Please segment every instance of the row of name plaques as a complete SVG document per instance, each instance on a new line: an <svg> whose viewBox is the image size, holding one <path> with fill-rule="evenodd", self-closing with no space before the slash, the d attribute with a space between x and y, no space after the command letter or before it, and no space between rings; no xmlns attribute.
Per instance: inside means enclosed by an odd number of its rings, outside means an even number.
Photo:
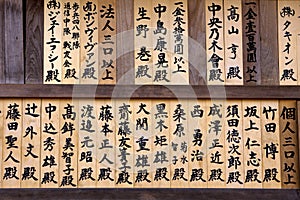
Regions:
<svg viewBox="0 0 300 200"><path fill-rule="evenodd" d="M45 8L44 13L45 17L44 28L44 84L117 84L117 70L119 66L116 61L121 55L117 51L118 38L134 45L133 49L126 49L125 53L134 52L134 64L130 73L134 74L134 84L183 85L189 84L189 66L193 65L200 75L206 78L207 85L243 85L244 83L256 85L261 83L261 78L260 53L260 17L259 0L204 0L205 11L206 45L202 47L189 37L189 13L188 0L133 0L133 11L132 15L134 27L131 33L126 32L121 33L117 29L117 20L121 20L117 14L118 0L44 0ZM277 0L278 8L278 38L273 38L278 41L279 67L278 74L280 85L298 85L300 74L300 60L299 56L300 50L300 0ZM189 52L201 60L207 58L205 61L193 63L195 58L189 60ZM201 72L197 63L206 63L206 72Z"/></svg>
<svg viewBox="0 0 300 200"><path fill-rule="evenodd" d="M0 150L0 184L2 188L94 188L98 187L107 188L217 188L299 188L299 173L297 117L296 101L258 100L151 100L57 99L1 99L0 104Z"/></svg>

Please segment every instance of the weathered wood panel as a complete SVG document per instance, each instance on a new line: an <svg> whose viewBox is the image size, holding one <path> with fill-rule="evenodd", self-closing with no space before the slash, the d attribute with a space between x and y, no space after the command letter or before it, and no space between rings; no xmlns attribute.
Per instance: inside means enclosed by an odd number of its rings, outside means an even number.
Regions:
<svg viewBox="0 0 300 200"><path fill-rule="evenodd" d="M26 37L25 44L25 84L43 84L43 39L44 31L43 27L44 19L44 13L43 9L44 5L44 0L26 0L26 12L25 33Z"/></svg>
<svg viewBox="0 0 300 200"><path fill-rule="evenodd" d="M6 83L19 84L24 83L24 71L23 38L23 2L19 0L5 0L4 7L5 23L3 27L5 28L5 35L4 39L5 43L5 75Z"/></svg>
<svg viewBox="0 0 300 200"><path fill-rule="evenodd" d="M278 59L278 45L277 40L278 36L277 27L277 0L260 0L260 27L261 49L261 63L262 68L261 69L262 82L260 83L263 85L279 85L279 74L278 76L279 71L278 66L279 66Z"/></svg>

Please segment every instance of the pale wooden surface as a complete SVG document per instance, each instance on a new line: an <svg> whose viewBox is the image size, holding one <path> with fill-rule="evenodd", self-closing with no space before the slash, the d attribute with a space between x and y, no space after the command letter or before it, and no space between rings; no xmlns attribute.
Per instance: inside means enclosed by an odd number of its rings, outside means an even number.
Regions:
<svg viewBox="0 0 300 200"><path fill-rule="evenodd" d="M59 187L64 188L77 188L78 182L78 172L77 174L78 169L77 162L78 156L79 145L78 141L79 135L79 114L80 116L79 108L79 104L78 100L66 99L62 99L64 100L60 100L59 110L60 110L59 118L60 126L59 138L60 142L59 155ZM71 129L70 124L73 124L72 136L70 131L63 133L63 127L66 125L69 130ZM73 113L70 114L70 118L66 115L71 106L72 112L76 113L76 117L73 121ZM63 185L63 180L67 177L68 181L72 176L73 180L70 182L68 182ZM68 139L74 146L66 149ZM70 154L70 161L66 158L64 158L64 154ZM73 171L67 172L69 171L63 171L68 169L68 164Z"/></svg>
<svg viewBox="0 0 300 200"><path fill-rule="evenodd" d="M263 173L262 168L262 140L261 131L263 127L261 125L261 100L254 101L250 100L242 100L243 108L243 124L244 152L245 179L244 188L262 188ZM247 170L257 171L257 178L253 177L246 181L247 175ZM251 164L251 154L256 154L254 161L253 160L254 165ZM256 115L254 112L252 115L246 110L252 110L256 110ZM252 129L247 131L250 127L255 127L259 130Z"/></svg>
<svg viewBox="0 0 300 200"><path fill-rule="evenodd" d="M98 11L101 10L105 11L103 12L99 12L99 24L98 29L99 27L99 84L116 84L116 77L117 65L116 61L117 57L116 55L117 51L117 43L116 39L117 27L117 19L118 17L116 13L116 0L104 0L99 3ZM105 67L101 67L104 65L103 60L104 60L109 63L110 63L112 59L113 63L112 64L113 68L110 67L106 69L109 71L107 72ZM112 48L113 52L109 55L105 55L104 52L103 48ZM105 36L107 36L108 35L112 36L111 37L111 41L107 41L109 42L113 41L113 44L109 43L105 44ZM107 15L104 15L110 8L110 5L114 14ZM106 30L103 30L108 20L110 21L109 26L114 30L110 30L110 28L106 28ZM112 78L113 79L102 79L108 76ZM109 75L106 74L109 73ZM103 14L104 16L102 17Z"/></svg>
<svg viewBox="0 0 300 200"><path fill-rule="evenodd" d="M281 188L281 174L280 143L279 120L279 102L275 100L272 100L268 101L262 101L261 108L261 116L262 138L262 146L263 178L263 188L277 188L277 189ZM271 177L271 180L264 180L266 176L266 170L272 169L271 170L271 171L276 168L278 172L278 173L276 177L278 181L275 180L275 178ZM266 125L270 123L272 123L276 124L276 128L274 132L267 132L266 129ZM270 146L269 147L275 146L278 153L275 153L275 159L272 154L271 155L272 150L266 147ZM274 109L275 109L274 115L270 112L264 114L264 109L269 110L269 108ZM267 120L267 116L268 114L268 118Z"/></svg>
<svg viewBox="0 0 300 200"><path fill-rule="evenodd" d="M23 123L22 142L22 157L21 170L24 174L24 168L30 167L30 168L34 167L36 171L34 172L33 177L39 180L35 180L31 177L30 179L21 180L21 188L40 188L40 168L41 156L40 154L42 146L40 140L41 142L41 99L23 99L23 115L22 119ZM25 115L26 111L26 108L34 106L34 103L36 107L34 113L32 109L30 109L30 113L38 115L36 118L30 115ZM32 154L39 157L36 158L31 155L28 155L29 148L28 150L29 144L33 146L32 149ZM29 127L33 127L33 132L37 133L34 135L29 131L28 135L26 132L32 128Z"/></svg>
<svg viewBox="0 0 300 200"><path fill-rule="evenodd" d="M60 159L59 150L59 128L60 130L59 123L59 114L60 110L59 101L58 99L42 99L42 109L41 114L42 112L41 121L42 130L41 135L41 164L40 162L41 168L41 182L42 182L44 177L46 173L54 173L54 181L47 182L43 184L41 183L41 189L42 188L58 188L59 176L59 157ZM46 158L50 159L51 157L52 155L53 157L56 165L52 166L48 165L43 167L44 162L45 158L49 164L50 162ZM46 133L44 131L46 126L50 127L52 125L55 130L51 129L49 131L53 132L57 132L56 134L52 134ZM51 119L50 117L50 113L47 113L46 108L46 107L50 107L50 104L52 107L56 107L56 111L51 112ZM54 144L49 146L49 148L46 147L49 142Z"/></svg>
<svg viewBox="0 0 300 200"><path fill-rule="evenodd" d="M225 74L226 78L225 85L244 85L243 70L243 42L242 37L243 39L242 16L242 0L224 0L224 36L225 40L224 44L225 56ZM228 74L233 66L234 70L238 67L240 71L239 71L235 77L229 77ZM230 16L232 11L232 7L235 7L236 15L232 20ZM234 33L230 34L228 32L233 30L232 27L234 27L234 31L238 30L238 34ZM236 47L236 56L232 52ZM231 49L227 49L234 45L238 46Z"/></svg>
<svg viewBox="0 0 300 200"><path fill-rule="evenodd" d="M116 180L115 177L116 172L115 168L116 160L116 143L115 139L117 134L116 123L116 114L115 110L116 110L114 101L108 100L96 100L96 110L97 126L99 127L99 131L97 134L98 147L97 148L97 187L102 188L111 188L115 187ZM100 169L106 169L111 171L110 173L111 181L109 178L107 179L100 180ZM106 114L106 109L111 113L113 118L110 120L108 116L107 120L102 114ZM113 132L108 132L106 136L104 132L102 132L106 125L108 125L108 129ZM105 155L106 154L109 161L105 160L102 161ZM112 148L101 148L104 146L112 146ZM102 115L105 119L102 120Z"/></svg>
<svg viewBox="0 0 300 200"><path fill-rule="evenodd" d="M59 0L58 3L60 3L60 7L55 9L53 8L49 9L48 10L46 2L44 5L44 39L45 42L44 47L44 78L43 83L46 84L61 84L62 76L62 31L63 25L62 27L63 21L63 1ZM57 69L57 80L54 79L46 82L48 73L48 71L54 71L54 73ZM53 21L59 25L55 25L54 31L53 35L51 30L52 26L51 18L54 18L53 20ZM51 42L51 38L55 38L55 41L59 42L58 43L52 44L47 44L47 42ZM57 56L56 60L52 62L54 66L53 70L52 67L50 60L56 58ZM51 45L56 46L56 48L51 49ZM56 18L53 16L58 16Z"/></svg>
<svg viewBox="0 0 300 200"><path fill-rule="evenodd" d="M16 172L15 176L19 178L3 179L3 180L2 184L3 188L20 188L21 184L22 171L21 168L21 151L22 147L21 146L23 126L22 125L22 119L21 117L23 116L22 109L22 100L10 99L6 99L3 104L4 108L4 125L3 136L4 134L3 143L3 152L2 156L3 162L2 168L3 166L3 176L5 173L5 168L12 168L16 167ZM10 119L8 112L10 111L9 106L14 106L14 104L20 105L18 106L20 107L16 107L20 114L19 119L13 120L15 119ZM17 122L18 126L17 130L11 130L11 132L8 128L8 124L13 122ZM8 137L12 137L12 141L15 140L12 144L14 145L11 145L16 147L9 147L10 143ZM5 161L8 157L10 154L10 152L12 152L11 156L17 160L17 163L12 160L12 158L10 158L6 161ZM13 115L14 114L14 110L11 110ZM9 174L12 175L14 174Z"/></svg>
<svg viewBox="0 0 300 200"><path fill-rule="evenodd" d="M284 189L294 189L299 188L299 153L297 147L299 147L297 132L298 128L296 119L297 113L297 101L280 101L280 123L281 157L281 171L282 171L281 175L282 179L281 186ZM287 158L285 152L295 152L294 156L290 158ZM292 113L287 113L290 111L295 111L295 118L287 114L294 114ZM288 182L293 182L296 184L288 184ZM290 128L286 129L287 125ZM294 169L294 171L289 169L288 168ZM286 154L289 157L289 153ZM290 176L290 181L289 179Z"/></svg>
<svg viewBox="0 0 300 200"><path fill-rule="evenodd" d="M206 5L205 3L206 11L206 43L207 63L207 85L223 85L226 83L221 81L219 81L221 80L225 81L225 75L226 77L225 70L225 56L224 35L223 33L224 29L224 22L223 11L224 9L223 4L223 0L206 0ZM220 23L221 28L218 28L219 33L218 44L217 44L221 49L220 50L216 48L216 54L224 60L219 60L219 67L216 69L220 69L221 71L220 80L216 80L210 80L210 71L214 69L211 62L209 62L213 54L213 49L209 50L210 47L211 49L212 43L216 37L216 34L213 35L211 39L209 39L211 33L210 28L208 25L213 17L215 18L219 18L223 23ZM213 13L209 11L208 6L212 6L213 4L221 6L221 10L216 12L214 17Z"/></svg>
<svg viewBox="0 0 300 200"><path fill-rule="evenodd" d="M96 136L99 130L98 129L96 118L96 104L94 99L85 99L79 101L79 125L78 150L78 188L95 188L97 184L96 185L97 164L96 149L98 145L97 137ZM89 169L91 176L85 177L80 180L82 172ZM85 130L82 130L83 128L88 129L87 125L89 124L89 120L91 127L89 131ZM87 160L86 157L91 152L91 160ZM87 141L88 139L89 141L85 146L84 141ZM83 153L84 157L81 156Z"/></svg>
<svg viewBox="0 0 300 200"><path fill-rule="evenodd" d="M242 104L242 100L228 100L225 104L225 134L226 140L225 138L226 166L226 188L243 188L244 186L245 175L244 170L244 147L243 143L244 139L243 134L243 127ZM239 122L237 126L229 126L230 120L238 120ZM229 178L232 174L229 173L233 173L235 178L230 183ZM237 148L237 152L231 153L230 152L235 145ZM229 161L234 159L233 164ZM234 110L237 109L237 111Z"/></svg>
<svg viewBox="0 0 300 200"><path fill-rule="evenodd" d="M99 79L98 75L99 71L98 69L99 61L99 40L98 42L99 32L98 22L99 2L97 1L92 1L92 11L87 11L92 13L92 14L89 18L91 19L84 19L89 17L84 16L88 13L84 11L83 8L89 1L87 0L80 0L81 5L81 9L80 11L81 15L80 22L81 20L81 25L80 34L81 38L80 43L81 43L80 48L81 46L80 53L80 84L98 84L99 82L98 78ZM84 70L86 69L90 69L93 67L94 69L94 79L89 76L87 78L83 78ZM85 48L85 46L89 44L87 43L94 44L95 44L92 50L89 51L90 47ZM85 30L89 28L94 30L94 32L93 33L87 32L86 34ZM95 6L97 8L94 10Z"/></svg>
<svg viewBox="0 0 300 200"><path fill-rule="evenodd" d="M189 153L190 156L189 161L189 188L207 188L208 177L207 162L209 158L207 146L207 117L206 119L207 113L207 108L205 100L189 100L188 105L188 109L187 113L188 117L188 121ZM193 170L202 170L203 174L201 178L196 176L195 181L192 177ZM196 155L198 151L203 153L202 159L198 160L196 156L193 158L192 154ZM199 109L203 111L202 118L200 113L194 111ZM198 133L202 134L201 141L198 141ZM194 118L192 115L193 112Z"/></svg>

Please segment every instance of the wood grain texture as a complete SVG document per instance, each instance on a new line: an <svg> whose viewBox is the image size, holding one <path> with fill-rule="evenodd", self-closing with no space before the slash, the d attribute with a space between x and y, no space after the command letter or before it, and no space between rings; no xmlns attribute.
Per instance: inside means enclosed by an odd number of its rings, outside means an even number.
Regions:
<svg viewBox="0 0 300 200"><path fill-rule="evenodd" d="M173 99L180 98L189 99L193 98L204 99L209 99L213 98L218 99L275 99L279 100L283 99L290 100L300 100L300 87L294 86L255 86L257 87L249 86L225 86L227 87L219 86L170 86L166 87L162 86L146 86L122 85L116 86L110 85L106 86L84 85L79 86L67 85L58 86L54 85L35 85L29 84L15 85L11 84L3 85L0 84L0 98L86 98L93 97L91 98L117 99L121 98L146 99L157 99L161 98L166 99Z"/></svg>
<svg viewBox="0 0 300 200"><path fill-rule="evenodd" d="M24 82L24 66L23 43L23 15L22 8L23 10L23 5L22 1L18 0L5 0L4 12L5 18L5 26L4 24L5 30L5 75L6 83L19 84Z"/></svg>
<svg viewBox="0 0 300 200"><path fill-rule="evenodd" d="M189 24L189 65L190 71L189 75L190 79L190 85L206 85L206 51L205 53L206 45L206 29L205 22L206 24L205 17L205 1L193 0L188 0Z"/></svg>
<svg viewBox="0 0 300 200"><path fill-rule="evenodd" d="M43 9L44 5L44 0L26 0L26 22L25 33L26 37L25 42L25 84L39 84L43 83L43 51L44 19L44 13Z"/></svg>
<svg viewBox="0 0 300 200"><path fill-rule="evenodd" d="M117 66L121 66L117 70L117 84L125 85L134 83L134 30L133 32L134 26L134 21L133 14L134 16L133 7L133 0L118 0L116 6L117 14L118 18L117 23Z"/></svg>
<svg viewBox="0 0 300 200"><path fill-rule="evenodd" d="M279 66L278 59L278 45L277 40L278 36L277 27L277 0L260 0L260 27L261 49L261 63L261 67L262 65L261 72L262 80L261 85L279 85L279 74L278 76L279 71L278 66Z"/></svg>
<svg viewBox="0 0 300 200"><path fill-rule="evenodd" d="M0 33L0 83L5 83L5 75L4 77L5 71L5 47L4 43L5 35L5 28L3 28L5 23L4 12L4 0L1 0L0 3L0 28L1 26Z"/></svg>
<svg viewBox="0 0 300 200"><path fill-rule="evenodd" d="M243 0L243 50L244 58L243 56L244 70L244 85L260 85L261 83L261 70L260 59L261 61L260 54L260 24L260 17L261 19L260 10L260 5L260 0ZM251 50L250 49L249 44L251 40L250 36L254 33L254 39L256 50ZM256 60L251 60L254 62L248 62L251 61L247 59L248 55L252 53L255 55L255 51L256 53ZM254 10L252 11L258 16L253 16L254 19L251 19L250 14L250 9ZM251 31L250 27L251 22L253 22L253 31ZM251 69L253 70L255 65L255 71L252 72ZM248 48L250 50L248 53ZM256 83L255 81L251 80L256 80ZM250 23L249 25L247 24Z"/></svg>
<svg viewBox="0 0 300 200"><path fill-rule="evenodd" d="M270 199L274 200L289 199L300 199L300 190L250 190L242 189L238 190L234 189L182 189L130 189L132 190L124 189L106 189L102 190L96 189L25 189L12 189L10 190L0 190L0 194L2 198L7 200L18 199L31 200L36 198L45 200L47 199L51 200L52 199L62 200L67 199L79 199L83 200L92 199L125 199L158 200L163 197L166 200L172 200L175 198L179 200L184 199L193 199L196 197L200 197L207 200L222 199L235 197L233 199L257 200Z"/></svg>

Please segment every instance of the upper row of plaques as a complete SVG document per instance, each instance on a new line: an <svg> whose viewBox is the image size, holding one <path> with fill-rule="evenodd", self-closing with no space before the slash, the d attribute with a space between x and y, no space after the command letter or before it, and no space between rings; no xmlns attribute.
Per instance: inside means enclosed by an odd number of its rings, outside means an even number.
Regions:
<svg viewBox="0 0 300 200"><path fill-rule="evenodd" d="M44 63L44 75L43 79L45 84L117 84L117 69L125 66L117 65L116 61L119 56L117 52L117 37L132 41L134 49L126 49L126 52L134 52L134 64L130 73L134 74L135 84L141 85L145 84L166 85L189 85L189 66L193 64L188 52L198 51L199 49L192 50L195 46L189 36L188 0L134 0L133 13L134 29L130 34L134 37L127 37L126 33L117 33L117 14L116 7L118 3L114 0L45 0ZM207 85L243 85L244 83L257 85L261 84L261 68L265 67L260 65L260 39L259 0L205 0L205 10L206 44L203 48L204 55L196 59L205 60L207 72L199 72L200 76L206 76ZM300 13L300 0L291 1L287 0L278 0L278 31L279 77L280 85L298 85L300 74L300 36ZM194 66L196 70L200 71L200 66Z"/></svg>

